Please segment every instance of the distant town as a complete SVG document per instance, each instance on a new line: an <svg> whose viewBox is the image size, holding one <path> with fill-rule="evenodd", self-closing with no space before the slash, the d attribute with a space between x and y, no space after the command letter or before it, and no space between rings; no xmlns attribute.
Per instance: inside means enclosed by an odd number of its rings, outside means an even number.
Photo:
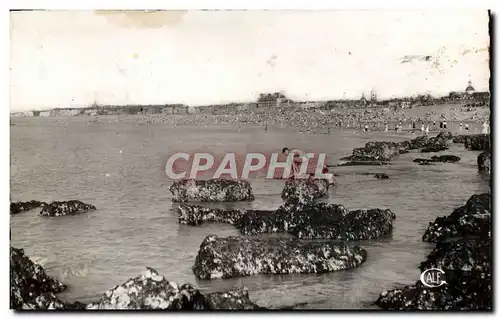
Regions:
<svg viewBox="0 0 500 319"><path fill-rule="evenodd" d="M476 92L470 80L464 91L450 92L448 96L436 98L428 94L422 94L412 97L379 100L375 91L371 91L367 98L364 93L359 99L342 99L322 101L295 101L286 97L283 92L267 93L261 93L254 103L235 103L211 105L193 106L181 104L147 105L100 105L96 103L88 107L70 108L56 108L48 110L34 111L12 112L10 116L19 117L44 117L67 116L87 116L110 115L145 114L221 114L237 111L264 111L270 108L282 107L287 108L316 108L323 109L360 107L365 108L383 107L397 109L411 108L415 106L446 104L464 104L471 107L490 106L490 92Z"/></svg>

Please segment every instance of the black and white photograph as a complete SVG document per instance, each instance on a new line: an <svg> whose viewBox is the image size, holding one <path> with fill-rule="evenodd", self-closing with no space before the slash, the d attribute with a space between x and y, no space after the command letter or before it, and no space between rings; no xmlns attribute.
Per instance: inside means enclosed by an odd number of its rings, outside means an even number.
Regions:
<svg viewBox="0 0 500 319"><path fill-rule="evenodd" d="M493 126L492 45L494 13L487 8L322 10L218 10L217 9L91 10L13 9L9 11L9 84L10 310L16 312L178 311L276 311L347 310L396 313L407 311L493 311L492 142Z"/></svg>

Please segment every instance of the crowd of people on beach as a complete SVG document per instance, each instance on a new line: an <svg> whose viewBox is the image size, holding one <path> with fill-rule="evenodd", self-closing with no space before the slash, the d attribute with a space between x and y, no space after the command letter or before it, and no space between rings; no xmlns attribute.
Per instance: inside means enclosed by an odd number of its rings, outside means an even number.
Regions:
<svg viewBox="0 0 500 319"><path fill-rule="evenodd" d="M472 112L467 112L462 108L451 108L448 116L431 111L420 117L407 116L404 110L394 111L384 108L320 109L322 108L302 109L269 108L258 112L247 110L239 110L235 109L222 114L144 114L132 116L128 115L124 116L95 118L89 121L104 121L138 125L153 124L162 124L175 126L194 126L205 127L215 125L225 125L234 126L237 131L241 132L248 126L261 126L265 131L273 127L289 127L302 134L329 134L335 130L352 130L367 133L371 131L403 132L428 134L439 129L447 129L449 123L459 124L460 131L469 131L469 126L473 124L476 132L481 124L489 126L489 110L480 112L476 109Z"/></svg>

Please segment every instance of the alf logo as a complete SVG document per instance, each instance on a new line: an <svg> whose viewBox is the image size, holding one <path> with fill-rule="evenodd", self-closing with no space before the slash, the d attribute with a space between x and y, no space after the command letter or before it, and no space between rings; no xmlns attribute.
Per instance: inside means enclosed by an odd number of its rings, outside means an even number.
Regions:
<svg viewBox="0 0 500 319"><path fill-rule="evenodd" d="M446 284L446 282L444 278L445 273L443 270L436 268L430 268L421 273L420 280L424 286L431 288L434 288L439 287L445 284Z"/></svg>

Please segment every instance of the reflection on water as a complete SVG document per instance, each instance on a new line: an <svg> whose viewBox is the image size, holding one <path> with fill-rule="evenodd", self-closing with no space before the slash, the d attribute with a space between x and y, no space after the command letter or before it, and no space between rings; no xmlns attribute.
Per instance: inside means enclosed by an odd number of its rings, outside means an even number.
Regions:
<svg viewBox="0 0 500 319"><path fill-rule="evenodd" d="M407 137L381 132L353 135L351 131L338 131L328 135L302 135L279 129L246 128L242 133L230 127L173 127L161 125L140 126L94 123L91 127L81 118L67 119L15 119L16 125L11 127L11 199L15 201L36 199L46 201L76 199L95 205L99 210L77 216L50 218L38 217L36 210L11 217L12 243L43 264L49 274L62 279L70 288L60 296L68 300L90 301L113 286L139 274L148 266L155 268L169 279L180 283L191 282L205 291L218 291L246 285L253 300L263 306L275 307L296 305L300 308L325 308L346 309L369 308L382 290L396 285L413 283L419 276L418 265L432 249L432 245L422 242L421 237L428 223L437 217L449 214L474 194L488 191L489 176L477 173L476 160L478 152L465 151L460 143L439 154L452 154L462 157L459 163L421 166L411 162L415 158L435 155L411 152L400 156L388 167L342 167L335 169L339 186L333 189L324 201L343 205L350 209L365 208L390 208L397 216L392 236L374 241L361 242L368 252L367 261L358 268L336 273L316 275L262 275L222 280L201 281L195 278L191 270L200 244L207 234L226 236L239 234L231 225L208 224L195 227L178 224L168 187L171 183L163 172L167 156L176 151L193 152L199 150L220 154L227 152L276 152L287 146L326 152L331 164L372 140L401 140ZM251 202L210 204L217 207L248 209L276 209L282 202L280 195L284 181L253 178L252 183L257 200ZM391 177L386 180L377 180L366 172L384 172Z"/></svg>

